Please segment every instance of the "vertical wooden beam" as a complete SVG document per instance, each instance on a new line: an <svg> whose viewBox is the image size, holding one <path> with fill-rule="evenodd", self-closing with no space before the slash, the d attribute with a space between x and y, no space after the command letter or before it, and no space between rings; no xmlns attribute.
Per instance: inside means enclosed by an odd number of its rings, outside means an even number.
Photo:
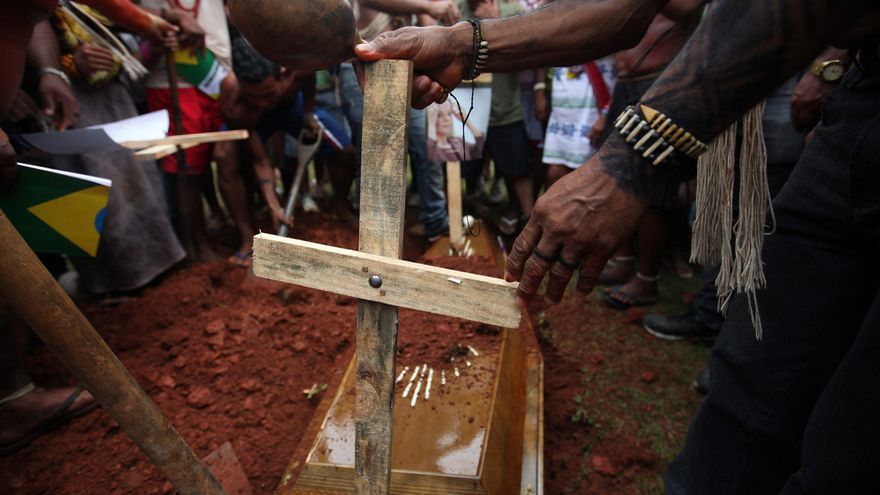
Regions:
<svg viewBox="0 0 880 495"><path fill-rule="evenodd" d="M23 240L6 215L0 212L0 294L109 413L166 476L181 495L220 495L226 492L135 381L92 326Z"/></svg>
<svg viewBox="0 0 880 495"><path fill-rule="evenodd" d="M449 222L450 245L456 254L460 252L464 244L462 218L461 177L460 162L456 161L446 162L447 191L447 199Z"/></svg>
<svg viewBox="0 0 880 495"><path fill-rule="evenodd" d="M380 61L366 66L363 122L359 251L399 259L402 250L405 201L405 163L410 103L410 94L413 69L410 61ZM357 351L355 488L357 494L384 495L389 494L396 346L399 308L374 302L359 301L357 309ZM381 277L382 273L364 273L364 285L373 274Z"/></svg>

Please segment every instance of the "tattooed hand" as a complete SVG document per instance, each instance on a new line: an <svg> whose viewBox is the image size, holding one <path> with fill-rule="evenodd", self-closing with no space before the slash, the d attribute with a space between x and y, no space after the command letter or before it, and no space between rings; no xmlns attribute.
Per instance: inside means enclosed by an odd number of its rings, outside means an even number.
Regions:
<svg viewBox="0 0 880 495"><path fill-rule="evenodd" d="M547 301L554 304L560 301L574 272L579 269L578 289L587 293L594 288L605 264L616 248L632 235L647 208L648 164L631 151L618 135L610 136L604 148L584 165L559 180L537 201L528 223L514 244L507 262L505 277L508 281L519 280L518 301L523 308L531 301L545 275L549 272L550 276L546 291Z"/></svg>

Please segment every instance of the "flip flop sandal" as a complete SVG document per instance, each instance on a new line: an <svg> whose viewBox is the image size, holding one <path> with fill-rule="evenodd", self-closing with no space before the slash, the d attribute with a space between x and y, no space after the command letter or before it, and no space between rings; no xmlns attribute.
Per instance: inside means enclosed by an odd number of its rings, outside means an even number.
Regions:
<svg viewBox="0 0 880 495"><path fill-rule="evenodd" d="M231 256L227 260L227 264L235 266L245 268L251 267L251 259L253 254L253 250L251 249L246 252L237 251Z"/></svg>
<svg viewBox="0 0 880 495"><path fill-rule="evenodd" d="M611 288L605 289L601 294L603 301L614 309L622 310L626 310L632 307L641 306L645 306L654 304L659 300L659 296L650 296L641 298L622 290L622 285L618 285Z"/></svg>
<svg viewBox="0 0 880 495"><path fill-rule="evenodd" d="M69 395L52 416L36 428L23 437L9 444L0 446L0 457L11 454L29 445L33 440L74 419L83 416L87 414L99 406L99 402L95 401L76 411L68 411L86 388L80 385Z"/></svg>
<svg viewBox="0 0 880 495"><path fill-rule="evenodd" d="M614 284L621 284L629 280L632 269L632 265L622 277L613 276L609 272L618 268L618 263L632 263L635 261L635 257L625 256L627 257L622 257L618 256L613 258L608 261L599 278L598 282L603 285Z"/></svg>
<svg viewBox="0 0 880 495"><path fill-rule="evenodd" d="M515 218L512 219L507 217L504 217L500 219L498 226L498 230L504 235L510 236L515 234L517 232L517 228L519 224L519 220Z"/></svg>

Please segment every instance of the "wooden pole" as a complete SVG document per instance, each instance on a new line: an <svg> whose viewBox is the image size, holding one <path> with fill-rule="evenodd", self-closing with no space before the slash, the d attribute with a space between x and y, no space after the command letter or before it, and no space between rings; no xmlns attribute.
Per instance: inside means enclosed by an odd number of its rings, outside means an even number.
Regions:
<svg viewBox="0 0 880 495"><path fill-rule="evenodd" d="M226 492L135 381L81 312L31 250L4 213L0 211L0 287L0 294L111 415L166 476L179 493L187 495L220 495Z"/></svg>
<svg viewBox="0 0 880 495"><path fill-rule="evenodd" d="M189 187L187 176L187 168L185 152L181 146L177 146L176 152L177 172L177 196L178 228L183 246L189 260L195 260L195 255L191 217ZM172 115L176 134L185 134L183 127L179 98L178 83L178 76L172 50L166 50L165 57L169 86Z"/></svg>
<svg viewBox="0 0 880 495"><path fill-rule="evenodd" d="M383 60L367 66L364 96L359 251L399 259L402 251L405 202L405 164L413 67L411 62ZM399 308L375 302L359 301L357 305L357 351L355 486L357 495L388 495L390 481L396 345Z"/></svg>
<svg viewBox="0 0 880 495"><path fill-rule="evenodd" d="M455 254L459 254L463 248L464 244L462 217L461 179L460 162L456 161L451 161L446 163L447 191L447 200L449 223L450 246Z"/></svg>

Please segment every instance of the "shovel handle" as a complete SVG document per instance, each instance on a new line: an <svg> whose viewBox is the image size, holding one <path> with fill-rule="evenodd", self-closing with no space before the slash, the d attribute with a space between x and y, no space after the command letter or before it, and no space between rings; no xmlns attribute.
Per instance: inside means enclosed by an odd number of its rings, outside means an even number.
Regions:
<svg viewBox="0 0 880 495"><path fill-rule="evenodd" d="M140 387L90 323L31 250L4 213L0 210L0 248L4 254L0 258L0 294L108 412L165 475L179 493L190 495L226 495L223 488Z"/></svg>

